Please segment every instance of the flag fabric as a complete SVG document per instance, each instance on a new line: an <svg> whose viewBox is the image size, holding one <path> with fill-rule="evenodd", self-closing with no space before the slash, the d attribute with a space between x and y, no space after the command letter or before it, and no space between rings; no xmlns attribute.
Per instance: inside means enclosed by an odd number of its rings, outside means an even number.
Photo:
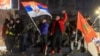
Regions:
<svg viewBox="0 0 100 56"><path fill-rule="evenodd" d="M96 33L93 29L88 23L85 18L84 18L80 12L78 12L77 27L77 29L81 31L84 36L84 38L87 43L91 42L94 38L98 38L97 37Z"/></svg>
<svg viewBox="0 0 100 56"><path fill-rule="evenodd" d="M0 9L11 9L12 5L11 1L13 0L0 0Z"/></svg>
<svg viewBox="0 0 100 56"><path fill-rule="evenodd" d="M22 4L29 15L31 17L35 17L43 15L48 15L52 17L48 10L48 7L45 5L32 1L28 2L22 2Z"/></svg>

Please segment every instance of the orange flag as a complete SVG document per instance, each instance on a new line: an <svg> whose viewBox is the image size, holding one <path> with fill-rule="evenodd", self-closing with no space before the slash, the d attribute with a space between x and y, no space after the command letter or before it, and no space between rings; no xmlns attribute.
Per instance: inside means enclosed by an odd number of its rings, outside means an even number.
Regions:
<svg viewBox="0 0 100 56"><path fill-rule="evenodd" d="M77 29L81 31L84 36L85 41L88 43L92 41L93 39L97 37L96 33L93 29L88 23L85 18L84 18L80 12L78 12L77 27Z"/></svg>

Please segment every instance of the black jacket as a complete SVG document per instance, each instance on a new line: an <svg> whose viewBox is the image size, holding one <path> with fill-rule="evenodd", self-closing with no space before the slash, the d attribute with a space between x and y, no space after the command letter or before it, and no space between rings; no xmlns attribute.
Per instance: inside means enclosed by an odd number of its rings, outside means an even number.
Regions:
<svg viewBox="0 0 100 56"><path fill-rule="evenodd" d="M16 35L20 33L22 33L23 29L23 24L21 23L16 23L15 26L15 33Z"/></svg>

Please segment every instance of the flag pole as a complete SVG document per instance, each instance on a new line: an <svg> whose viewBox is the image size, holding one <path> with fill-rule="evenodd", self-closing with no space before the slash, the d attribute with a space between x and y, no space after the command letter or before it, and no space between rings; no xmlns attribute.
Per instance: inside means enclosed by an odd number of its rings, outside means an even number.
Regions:
<svg viewBox="0 0 100 56"><path fill-rule="evenodd" d="M18 10L20 10L20 0L18 0Z"/></svg>
<svg viewBox="0 0 100 56"><path fill-rule="evenodd" d="M75 41L77 44L76 40L77 42L78 36L77 38L78 34L78 30L76 28L76 32Z"/></svg>
<svg viewBox="0 0 100 56"><path fill-rule="evenodd" d="M96 23L96 21L99 19L99 21L100 21L99 17L100 17L100 15L99 15L95 19L93 23L92 26ZM99 36L100 36L100 33L99 33ZM100 23L99 24L100 24ZM99 26L100 27L100 26ZM99 29L100 29L100 28ZM100 30L99 30L100 31Z"/></svg>
<svg viewBox="0 0 100 56"><path fill-rule="evenodd" d="M98 15L95 19L92 25L93 26L97 20L98 18L99 16L100 18L100 15Z"/></svg>
<svg viewBox="0 0 100 56"><path fill-rule="evenodd" d="M38 27L35 22L32 18L31 16L30 18L31 20L34 25L41 36L41 33Z"/></svg>

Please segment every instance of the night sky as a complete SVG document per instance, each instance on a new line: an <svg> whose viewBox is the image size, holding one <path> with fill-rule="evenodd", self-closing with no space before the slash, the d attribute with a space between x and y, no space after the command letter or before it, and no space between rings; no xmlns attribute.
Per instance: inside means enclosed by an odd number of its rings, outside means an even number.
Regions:
<svg viewBox="0 0 100 56"><path fill-rule="evenodd" d="M100 0L76 0L76 3L77 9L80 9L84 15L94 15L95 14L95 10L100 6Z"/></svg>
<svg viewBox="0 0 100 56"><path fill-rule="evenodd" d="M80 10L84 15L90 15L90 14L93 15L96 8L100 6L100 0L33 0L45 4L49 6L49 10L51 11L51 14L53 12L54 13L55 10L55 13L62 10L63 9L74 11L76 10L77 11L77 10ZM30 0L22 0L22 1L30 1ZM31 1L32 1L32 0Z"/></svg>

